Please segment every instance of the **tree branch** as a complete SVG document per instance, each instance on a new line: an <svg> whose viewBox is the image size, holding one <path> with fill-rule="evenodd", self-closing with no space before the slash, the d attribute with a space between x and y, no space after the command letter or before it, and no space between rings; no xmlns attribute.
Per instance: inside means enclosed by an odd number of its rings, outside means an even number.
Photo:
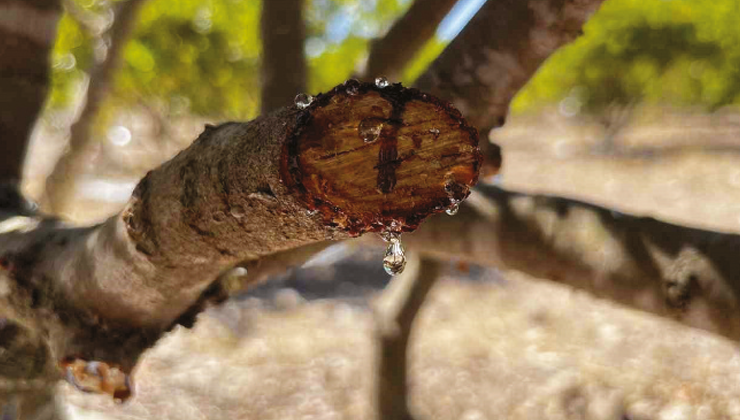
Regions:
<svg viewBox="0 0 740 420"><path fill-rule="evenodd" d="M110 45L107 49L105 58L99 63L95 63L89 73L90 82L88 87L84 106L79 117L70 130L70 140L68 148L55 165L46 182L46 195L50 209L53 213L63 215L68 211L69 204L74 196L75 178L79 173L92 140L94 123L105 100L108 95L115 72L120 66L122 58L123 49L129 39L139 11L145 0L128 0L119 2L114 14L114 20L107 32L101 35L101 40L109 36Z"/></svg>
<svg viewBox="0 0 740 420"><path fill-rule="evenodd" d="M418 88L451 101L479 131L486 140L490 130L504 124L510 102L516 93L530 78L550 54L579 35L583 24L595 11L603 0L488 0L463 30L415 83ZM480 146L486 159L485 166L491 164L489 173L495 173L500 164L500 152L498 147L487 141L483 141Z"/></svg>
<svg viewBox="0 0 740 420"><path fill-rule="evenodd" d="M304 92L306 85L306 63L304 51L305 27L303 20L304 0L282 0L280 1L263 1L262 6L261 26L262 42L262 80L261 107L262 115L271 112L283 106L290 101L299 93Z"/></svg>
<svg viewBox="0 0 740 420"><path fill-rule="evenodd" d="M216 293L208 288L220 272L238 262L255 259L301 245L388 230L412 232L424 218L466 197L476 179L480 160L476 133L449 104L415 90L395 85L383 88L351 81L319 96L306 109L287 108L247 123L229 123L216 127L208 126L193 145L142 179L124 210L99 226L71 229L56 222L27 218L13 221L8 232L0 233L0 256L4 265L0 277L0 316L44 342L53 365L68 357L103 361L128 373L141 353L177 320L202 303L201 295ZM366 142L367 120L377 125L377 137ZM33 371L42 372L48 363Z"/></svg>
<svg viewBox="0 0 740 420"><path fill-rule="evenodd" d="M49 56L54 43L57 23L61 13L59 2L50 0L23 1L17 0L0 0L0 58L0 100L0 142L3 146L3 152L0 156L0 183L17 183L21 179L27 141L34 124L43 106L49 84Z"/></svg>
<svg viewBox="0 0 740 420"><path fill-rule="evenodd" d="M364 75L365 79L373 79L377 76L385 75L389 80L399 80L402 72L406 65L413 59L415 55L432 36L440 23L453 7L458 0L415 0L411 6L403 16L395 21L393 25L383 37L374 41L371 46Z"/></svg>
<svg viewBox="0 0 740 420"><path fill-rule="evenodd" d="M519 270L532 275L572 286L637 309L673 319L681 323L725 336L734 340L740 339L740 268L736 257L740 251L740 236L678 226L647 217L631 216L578 201L555 197L519 194L488 186L478 187L456 217L435 217L414 234L406 235L405 241L411 249L421 250L443 257L453 257Z"/></svg>

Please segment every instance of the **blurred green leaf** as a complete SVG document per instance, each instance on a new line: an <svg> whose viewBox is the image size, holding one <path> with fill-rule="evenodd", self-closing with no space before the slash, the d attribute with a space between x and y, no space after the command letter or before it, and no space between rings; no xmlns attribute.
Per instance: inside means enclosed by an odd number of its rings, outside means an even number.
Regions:
<svg viewBox="0 0 740 420"><path fill-rule="evenodd" d="M128 107L140 104L165 104L174 114L189 113L224 118L252 118L258 113L261 45L259 31L261 2L234 0L149 0L142 9L131 40L124 50L124 63L118 73L107 106ZM410 4L410 0L310 0L306 6L307 44L309 68L308 90L312 92L326 90L348 78L366 55L370 39L381 35ZM66 14L59 27L59 33L54 52L53 91L49 107L68 107L78 84L93 65L94 45L104 41L88 34ZM76 0L79 7L89 12L105 14L110 4L102 0Z"/></svg>
<svg viewBox="0 0 740 420"><path fill-rule="evenodd" d="M578 100L583 110L590 113L599 113L612 104L626 104L640 101L678 106L702 106L710 110L740 101L740 26L736 23L740 14L740 0L666 0L660 1L608 0L584 28L584 35L552 56L512 102L512 112L535 111L540 108L570 97Z"/></svg>

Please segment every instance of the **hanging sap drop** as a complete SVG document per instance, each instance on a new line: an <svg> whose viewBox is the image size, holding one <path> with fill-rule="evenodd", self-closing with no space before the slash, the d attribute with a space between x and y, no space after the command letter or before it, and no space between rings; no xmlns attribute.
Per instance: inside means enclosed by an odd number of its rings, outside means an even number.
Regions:
<svg viewBox="0 0 740 420"><path fill-rule="evenodd" d="M384 120L379 118L364 118L360 123L358 127L358 133L360 137L364 142L369 143L374 141L378 139L382 130Z"/></svg>
<svg viewBox="0 0 740 420"><path fill-rule="evenodd" d="M449 215L452 216L456 215L458 213L460 204L459 202L454 202L451 207L447 208L445 212Z"/></svg>
<svg viewBox="0 0 740 420"><path fill-rule="evenodd" d="M304 93L300 93L295 97L294 102L297 108L301 110L308 108L314 100L313 96Z"/></svg>
<svg viewBox="0 0 740 420"><path fill-rule="evenodd" d="M406 263L406 257L400 240L400 236L396 236L391 238L387 247L383 261L383 267L388 274L392 276L399 274L404 270Z"/></svg>
<svg viewBox="0 0 740 420"><path fill-rule="evenodd" d="M375 79L375 85L379 88L385 88L389 86L389 82L388 81L385 77L381 76Z"/></svg>
<svg viewBox="0 0 740 420"><path fill-rule="evenodd" d="M400 241L400 233L393 230L384 230L380 235L382 239L386 242L391 243ZM398 224L394 220L393 224ZM395 229L396 226L391 227Z"/></svg>

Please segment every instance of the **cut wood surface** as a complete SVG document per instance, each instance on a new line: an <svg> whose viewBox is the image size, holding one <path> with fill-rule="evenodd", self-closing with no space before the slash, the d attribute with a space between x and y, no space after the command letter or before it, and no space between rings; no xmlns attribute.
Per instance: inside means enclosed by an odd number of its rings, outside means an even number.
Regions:
<svg viewBox="0 0 740 420"><path fill-rule="evenodd" d="M108 366L130 372L142 351L176 323L190 324L209 298L221 296L211 285L221 272L240 261L253 260L301 245L351 237L367 232L414 230L424 217L443 210L466 197L477 178L480 156L477 146L477 134L451 105L415 90L393 85L383 88L350 80L303 107L294 105L248 122L209 126L191 146L143 178L122 212L96 227L72 228L55 221L32 217L6 218L0 236L1 277L0 318L26 332L49 353L41 368L70 358L105 362ZM370 119L381 123L377 138L367 143L361 136L362 122Z"/></svg>
<svg viewBox="0 0 740 420"><path fill-rule="evenodd" d="M462 116L447 103L413 89L406 89L397 84L382 88L352 80L326 95L320 96L311 106L317 110L304 116L311 118L290 146L297 149L290 154L289 171L291 175L289 185L296 184L304 191L304 200L322 213L329 224L334 224L355 234L367 231L379 232L395 226L392 230L407 231L415 229L424 218L434 212L438 212L467 197L470 187L476 182L481 157L477 147L477 132L466 124Z"/></svg>

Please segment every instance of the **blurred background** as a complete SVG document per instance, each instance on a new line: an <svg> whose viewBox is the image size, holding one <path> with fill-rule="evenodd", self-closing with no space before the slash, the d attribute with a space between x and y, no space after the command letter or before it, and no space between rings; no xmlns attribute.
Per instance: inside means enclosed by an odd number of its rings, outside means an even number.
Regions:
<svg viewBox="0 0 740 420"><path fill-rule="evenodd" d="M506 125L486 135L503 148L504 164L501 174L486 181L519 191L546 193L585 200L628 213L647 214L680 224L728 232L740 231L740 0L608 0L586 25L582 36L553 55L513 101ZM740 359L734 343L642 314L519 273L452 265L426 305L412 351L412 401L422 418L458 419L740 419ZM67 0L53 56L53 91L35 131L26 164L25 192L45 205L45 185L77 124L89 127L89 141L79 157L72 194L57 208L74 222L98 222L120 210L140 177L197 138L205 123L251 119L260 114L260 1L216 0L146 0L127 31L114 30L126 1ZM75 418L370 418L373 315L367 303L389 280L380 267L381 252L343 243L329 249L303 268L280 275L265 287L208 312L192 331L176 330L146 356L137 375L137 399L119 407L101 397L80 394L64 384L65 407ZM411 6L411 0L305 0L308 94L325 91L363 70L372 44ZM459 0L430 39L403 71L400 81L409 86L465 25L486 0ZM89 92L100 78L110 81L101 92ZM120 65L111 66L112 54L120 56Z"/></svg>

